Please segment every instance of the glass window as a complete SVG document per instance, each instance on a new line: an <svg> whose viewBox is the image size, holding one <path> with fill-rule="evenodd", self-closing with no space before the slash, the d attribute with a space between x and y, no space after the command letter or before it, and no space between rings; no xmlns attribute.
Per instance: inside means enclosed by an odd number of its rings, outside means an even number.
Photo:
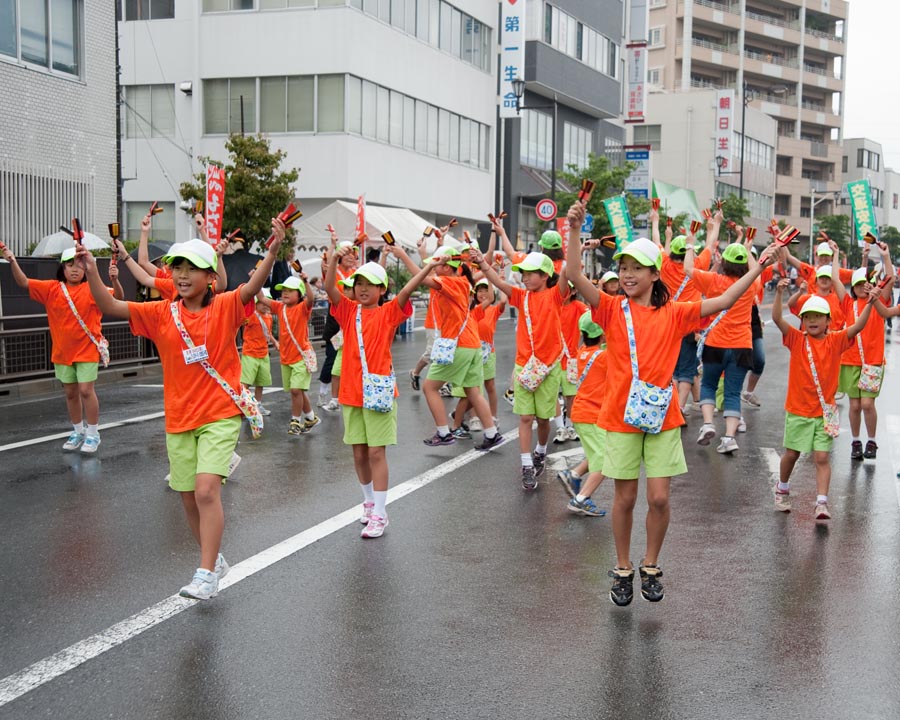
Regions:
<svg viewBox="0 0 900 720"><path fill-rule="evenodd" d="M392 145L401 146L403 142L403 95L394 91L390 91L390 115L389 119L390 125L389 141Z"/></svg>
<svg viewBox="0 0 900 720"><path fill-rule="evenodd" d="M426 152L427 142L427 104L416 99L415 104L415 150L422 153Z"/></svg>
<svg viewBox="0 0 900 720"><path fill-rule="evenodd" d="M294 76L287 79L287 130L294 132L312 132L314 128L314 76Z"/></svg>
<svg viewBox="0 0 900 720"><path fill-rule="evenodd" d="M449 130L449 154L450 160L457 162L459 161L460 140L460 116L451 113L449 120L450 125Z"/></svg>
<svg viewBox="0 0 900 720"><path fill-rule="evenodd" d="M47 8L45 3L33 0L29 2L21 3L20 7L21 17L21 24L20 29L22 49L22 59L32 63L47 66L49 56L47 22Z"/></svg>
<svg viewBox="0 0 900 720"><path fill-rule="evenodd" d="M491 40L492 30L487 26L482 24L481 29L482 49L481 47L482 69L488 72L491 72L491 59L493 55L493 49L491 46Z"/></svg>
<svg viewBox="0 0 900 720"><path fill-rule="evenodd" d="M544 10L544 31L543 38L545 43L552 44L553 32L553 9L551 5L545 3Z"/></svg>
<svg viewBox="0 0 900 720"><path fill-rule="evenodd" d="M147 139L151 137L150 121L151 111L150 86L127 86L124 88L126 107L126 138L140 138Z"/></svg>
<svg viewBox="0 0 900 720"><path fill-rule="evenodd" d="M344 130L344 75L323 75L318 77L317 132L340 132Z"/></svg>
<svg viewBox="0 0 900 720"><path fill-rule="evenodd" d="M415 101L412 97L403 96L403 147L409 149L414 149L415 145L415 131L416 127L415 106Z"/></svg>
<svg viewBox="0 0 900 720"><path fill-rule="evenodd" d="M449 52L451 48L452 36L451 21L452 9L446 2L440 2L440 36L439 45L440 49Z"/></svg>
<svg viewBox="0 0 900 720"><path fill-rule="evenodd" d="M437 155L438 147L438 107L427 105L427 147L426 152L431 155Z"/></svg>
<svg viewBox="0 0 900 720"><path fill-rule="evenodd" d="M578 58L577 51L578 24L575 19L570 17L568 20L567 27L566 43L564 49L567 55L574 58Z"/></svg>
<svg viewBox="0 0 900 720"><path fill-rule="evenodd" d="M376 135L377 95L377 88L375 84L367 81L363 81L362 88L362 133L365 137L374 139Z"/></svg>
<svg viewBox="0 0 900 720"><path fill-rule="evenodd" d="M480 125L481 131L481 152L482 162L480 166L484 169L490 169L490 128L486 125Z"/></svg>
<svg viewBox="0 0 900 720"><path fill-rule="evenodd" d="M151 104L150 110L151 128L151 137L175 137L174 85L155 85L150 88L151 92L150 96Z"/></svg>
<svg viewBox="0 0 900 720"><path fill-rule="evenodd" d="M163 212L153 218L153 240L175 241L175 231L176 215L174 202L158 202L158 206ZM138 237L141 230L141 222L153 200L145 200L143 201L132 201L125 204L125 213L126 237Z"/></svg>
<svg viewBox="0 0 900 720"><path fill-rule="evenodd" d="M406 32L412 35L416 35L416 0L405 0L406 3L405 8L405 28Z"/></svg>
<svg viewBox="0 0 900 720"><path fill-rule="evenodd" d="M462 59L467 62L480 66L480 58L476 63L476 47L480 52L480 38L477 33L476 23L481 24L469 16L464 14L462 17L463 28L462 47Z"/></svg>
<svg viewBox="0 0 900 720"><path fill-rule="evenodd" d="M428 43L435 47L439 47L440 25L440 0L430 0L429 5L429 24Z"/></svg>
<svg viewBox="0 0 900 720"><path fill-rule="evenodd" d="M17 57L18 53L17 36L16 11L16 0L0 0L0 54Z"/></svg>
<svg viewBox="0 0 900 720"><path fill-rule="evenodd" d="M460 11L455 8L451 8L450 19L451 40L450 53L456 57L462 57L462 47L461 28L462 15Z"/></svg>
<svg viewBox="0 0 900 720"><path fill-rule="evenodd" d="M244 133L256 133L256 78L237 78L229 80L229 131L233 133L237 132Z"/></svg>
<svg viewBox="0 0 900 720"><path fill-rule="evenodd" d="M353 76L348 76L348 87L347 99L348 107L347 114L348 116L348 131L352 133L362 134L362 80Z"/></svg>
<svg viewBox="0 0 900 720"><path fill-rule="evenodd" d="M378 10L378 0L364 0L363 9L365 13L377 16Z"/></svg>
<svg viewBox="0 0 900 720"><path fill-rule="evenodd" d="M265 132L286 132L286 77L265 77L260 79L260 131Z"/></svg>
<svg viewBox="0 0 900 720"><path fill-rule="evenodd" d="M391 10L391 0L379 0L378 5L378 17L385 22L390 22Z"/></svg>
<svg viewBox="0 0 900 720"><path fill-rule="evenodd" d="M228 79L203 80L204 134L227 134L229 130L228 119Z"/></svg>
<svg viewBox="0 0 900 720"><path fill-rule="evenodd" d="M377 127L376 134L378 140L382 142L389 142L390 114L389 90L379 86L377 89L377 108L376 123Z"/></svg>
<svg viewBox="0 0 900 720"><path fill-rule="evenodd" d="M466 163L470 155L471 133L471 127L472 121L465 118L460 118L460 133L459 154L460 162Z"/></svg>
<svg viewBox="0 0 900 720"><path fill-rule="evenodd" d="M52 47L53 69L75 75L79 74L80 36L79 20L77 15L79 4L71 0L52 0L51 10L52 26Z"/></svg>
<svg viewBox="0 0 900 720"><path fill-rule="evenodd" d="M438 157L445 159L449 159L450 118L450 114L447 110L439 109L438 128Z"/></svg>
<svg viewBox="0 0 900 720"><path fill-rule="evenodd" d="M423 41L428 41L429 13L429 0L416 0L416 36Z"/></svg>
<svg viewBox="0 0 900 720"><path fill-rule="evenodd" d="M139 20L174 18L174 0L125 0L125 17L126 21ZM204 0L204 10L206 10L205 4L211 0ZM224 3L227 0L219 0ZM226 8L216 8L219 9L228 9Z"/></svg>
<svg viewBox="0 0 900 720"><path fill-rule="evenodd" d="M393 25L401 29L405 29L405 15L404 0L390 0L390 20Z"/></svg>
<svg viewBox="0 0 900 720"><path fill-rule="evenodd" d="M174 8L175 0L150 0L150 19L161 19L174 18ZM144 0L144 5L147 5L147 0Z"/></svg>

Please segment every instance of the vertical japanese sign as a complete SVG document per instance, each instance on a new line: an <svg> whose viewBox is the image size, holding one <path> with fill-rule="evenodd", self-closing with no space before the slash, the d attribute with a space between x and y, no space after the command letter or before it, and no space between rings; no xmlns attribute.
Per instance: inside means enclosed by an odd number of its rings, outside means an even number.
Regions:
<svg viewBox="0 0 900 720"><path fill-rule="evenodd" d="M357 203L357 214L355 235L357 239L362 238L366 232L366 225L365 212L366 204L364 195L359 195Z"/></svg>
<svg viewBox="0 0 900 720"><path fill-rule="evenodd" d="M502 0L501 32L500 87L500 118L516 118L516 99L512 83L513 79L525 79L525 0Z"/></svg>
<svg viewBox="0 0 900 720"><path fill-rule="evenodd" d="M225 187L225 173L223 168L213 165L207 165L206 199L205 203L207 232L211 245L216 246L221 241L222 233Z"/></svg>
<svg viewBox="0 0 900 720"><path fill-rule="evenodd" d="M733 109L735 102L735 91L732 89L716 90L715 133L715 158L723 158L719 165L720 171L729 171L731 167L733 140Z"/></svg>
<svg viewBox="0 0 900 720"><path fill-rule="evenodd" d="M627 103L625 123L643 123L646 98L647 42L639 42L626 45L627 71Z"/></svg>
<svg viewBox="0 0 900 720"><path fill-rule="evenodd" d="M611 230L615 236L616 248L617 251L629 243L634 239L631 219L626 200L624 196L617 195L602 201L610 222Z"/></svg>
<svg viewBox="0 0 900 720"><path fill-rule="evenodd" d="M635 168L625 180L624 189L631 194L638 197L649 198L650 194L650 145L632 145L624 147L626 161L635 164Z"/></svg>
<svg viewBox="0 0 900 720"><path fill-rule="evenodd" d="M862 246L864 242L864 237L868 232L878 237L878 229L872 203L870 186L868 180L865 179L848 183L847 190L850 200L858 246Z"/></svg>

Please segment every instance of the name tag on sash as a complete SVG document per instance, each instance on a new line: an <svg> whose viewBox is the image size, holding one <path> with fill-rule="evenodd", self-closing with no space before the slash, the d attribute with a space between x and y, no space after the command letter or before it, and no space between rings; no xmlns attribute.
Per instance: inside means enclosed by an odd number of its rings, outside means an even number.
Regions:
<svg viewBox="0 0 900 720"><path fill-rule="evenodd" d="M183 352L184 359L186 364L191 364L204 361L208 359L208 352L204 344L184 349Z"/></svg>

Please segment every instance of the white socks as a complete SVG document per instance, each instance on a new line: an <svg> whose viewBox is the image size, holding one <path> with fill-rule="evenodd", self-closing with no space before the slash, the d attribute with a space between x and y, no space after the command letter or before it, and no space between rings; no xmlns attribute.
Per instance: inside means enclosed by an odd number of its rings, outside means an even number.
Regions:
<svg viewBox="0 0 900 720"><path fill-rule="evenodd" d="M437 433L442 437L448 435L450 431L448 425L442 425L440 426L436 426Z"/></svg>
<svg viewBox="0 0 900 720"><path fill-rule="evenodd" d="M99 437L99 430L97 424L86 424L86 435L92 437Z"/></svg>
<svg viewBox="0 0 900 720"><path fill-rule="evenodd" d="M827 504L828 500L827 495L817 495L817 504Z"/></svg>
<svg viewBox="0 0 900 720"><path fill-rule="evenodd" d="M382 518L386 518L386 507L387 491L373 491L375 505L373 510L373 514Z"/></svg>
<svg viewBox="0 0 900 720"><path fill-rule="evenodd" d="M364 502L369 503L374 503L374 496L373 483L369 483L360 485L364 498Z"/></svg>
<svg viewBox="0 0 900 720"><path fill-rule="evenodd" d="M546 454L547 450L547 446L546 444L542 445L538 443L535 448L535 452L538 453Z"/></svg>
<svg viewBox="0 0 900 720"><path fill-rule="evenodd" d="M521 463L523 468L528 467L533 467L533 461L531 453L521 453Z"/></svg>

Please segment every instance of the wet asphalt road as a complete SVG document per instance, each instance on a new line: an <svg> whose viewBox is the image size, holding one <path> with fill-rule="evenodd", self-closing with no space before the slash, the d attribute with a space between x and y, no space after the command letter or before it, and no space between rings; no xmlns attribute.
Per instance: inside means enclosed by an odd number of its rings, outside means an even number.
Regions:
<svg viewBox="0 0 900 720"><path fill-rule="evenodd" d="M549 468L538 493L526 496L519 487L516 441L457 468L441 467L469 447L428 449L420 441L434 430L422 397L401 384L399 446L388 452L393 486L414 478L433 480L389 506L390 527L382 540L361 541L356 522L342 527L222 591L215 600L190 607L0 707L0 718L869 718L900 716L898 569L900 547L897 472L900 467L900 347L890 346L886 386L879 401L879 459L850 465L847 420L835 449L831 523L813 522L814 476L811 461L799 462L792 487L795 511L785 516L772 510L771 487L781 440L786 356L774 327L767 326L768 368L758 391L764 405L745 409L749 429L733 459L694 445L700 418L690 417L684 441L690 473L672 481L672 522L661 560L667 595L662 603L616 608L609 602L606 572L615 562L609 518L575 518L564 510L567 497ZM105 430L97 459L61 453L59 440L0 452L0 526L4 539L0 567L0 681L163 600L188 581L198 557L175 494L167 490L162 419ZM329 415L308 437L287 437L288 399L279 391L265 398L273 413L264 438L239 444L243 462L225 488L226 532L223 550L232 566L355 506L360 500L350 455L342 444L339 414ZM4 444L66 431L62 398L0 406ZM161 411L161 388L122 384L100 388L103 423ZM398 375L416 359L425 339L420 332L394 344ZM504 320L497 331L502 376L511 369L512 324ZM643 507L638 502L632 556L637 563L643 547ZM594 499L609 509L613 486L604 483ZM515 427L509 406L501 401L501 430ZM574 449L570 442L550 452Z"/></svg>

